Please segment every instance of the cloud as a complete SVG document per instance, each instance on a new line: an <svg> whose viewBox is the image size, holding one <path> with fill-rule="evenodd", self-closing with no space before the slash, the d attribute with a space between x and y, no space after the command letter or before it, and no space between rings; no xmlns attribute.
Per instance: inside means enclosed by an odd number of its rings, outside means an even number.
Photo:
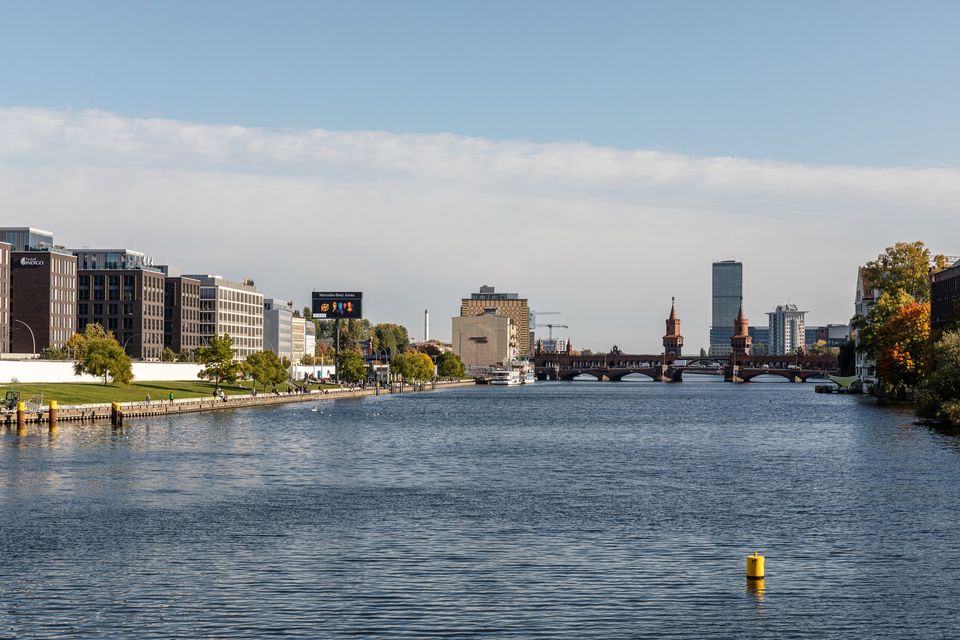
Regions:
<svg viewBox="0 0 960 640"><path fill-rule="evenodd" d="M756 159L688 156L649 150L623 150L577 142L536 143L441 134L275 130L122 116L95 110L68 111L0 107L0 186L5 224L26 224L51 229L65 245L131 246L185 270L254 277L263 293L307 303L311 288L364 289L372 319L399 321L419 333L423 308L430 307L436 334L450 334L441 317L456 314L460 298L485 283L523 294L535 308L560 310L576 345L606 348L615 342L631 350L657 350L670 295L677 295L688 346L705 345L709 316L711 260L736 257L745 263L745 306L757 325L766 322L763 312L788 299L811 311L812 323L843 322L851 315L856 266L897 240L925 239L936 250L960 254L960 245L942 246L949 238L960 238L960 170L956 167L888 167L812 166Z"/></svg>

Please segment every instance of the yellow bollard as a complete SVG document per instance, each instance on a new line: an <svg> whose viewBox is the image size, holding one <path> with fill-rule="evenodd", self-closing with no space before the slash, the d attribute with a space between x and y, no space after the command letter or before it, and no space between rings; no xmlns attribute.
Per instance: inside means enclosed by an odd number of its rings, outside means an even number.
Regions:
<svg viewBox="0 0 960 640"><path fill-rule="evenodd" d="M765 576L764 569L764 565L765 557L757 552L746 557L746 575L748 580L763 580Z"/></svg>
<svg viewBox="0 0 960 640"><path fill-rule="evenodd" d="M20 401L17 405L17 427L18 435L24 435L26 428L26 406L25 402Z"/></svg>
<svg viewBox="0 0 960 640"><path fill-rule="evenodd" d="M48 419L49 427L49 431L54 431L57 429L58 411L58 402L55 400L51 400L49 403Z"/></svg>

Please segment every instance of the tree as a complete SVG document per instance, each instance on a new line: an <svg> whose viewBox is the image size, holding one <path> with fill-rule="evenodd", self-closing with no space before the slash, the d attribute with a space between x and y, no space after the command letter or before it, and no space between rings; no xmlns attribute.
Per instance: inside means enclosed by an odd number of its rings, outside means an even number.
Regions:
<svg viewBox="0 0 960 640"><path fill-rule="evenodd" d="M381 323L376 325L372 329L375 349L384 349L391 355L405 351L409 342L409 336L406 328L398 324L390 323Z"/></svg>
<svg viewBox="0 0 960 640"><path fill-rule="evenodd" d="M259 383L265 386L269 385L275 385L284 382L288 377L287 369L278 355L270 351L264 351L252 354L246 358L244 365L245 369L253 379L255 384Z"/></svg>
<svg viewBox="0 0 960 640"><path fill-rule="evenodd" d="M314 366L316 361L314 356L310 354L305 354L301 359L301 364L307 366Z"/></svg>
<svg viewBox="0 0 960 640"><path fill-rule="evenodd" d="M434 367L432 359L424 353L417 351L408 351L395 355L391 360L391 369L401 375L406 380L412 380L416 381L431 380L434 376Z"/></svg>
<svg viewBox="0 0 960 640"><path fill-rule="evenodd" d="M182 349L176 356L176 362L189 362L193 360L194 354L191 350L187 349Z"/></svg>
<svg viewBox="0 0 960 640"><path fill-rule="evenodd" d="M949 331L944 333L940 340L930 347L928 367L925 379L915 395L915 409L921 417L946 421L955 426L960 426L960 331Z"/></svg>
<svg viewBox="0 0 960 640"><path fill-rule="evenodd" d="M213 380L215 384L215 390L219 391L221 382L235 382L241 369L239 363L234 360L234 352L232 346L232 339L227 333L222 336L213 336L207 346L202 346L196 350L196 357L198 362L203 365L203 369L198 373L198 377Z"/></svg>
<svg viewBox="0 0 960 640"><path fill-rule="evenodd" d="M110 378L115 383L127 384L133 379L131 359L111 333L104 330L100 324L91 324L86 327L83 334L75 334L68 341L75 354L74 371L76 375L88 374L102 378L105 386Z"/></svg>
<svg viewBox="0 0 960 640"><path fill-rule="evenodd" d="M858 315L853 318L852 323L853 328L858 332L860 343L858 349L871 358L877 358L886 325L899 311L902 307L913 302L913 298L903 290L898 290L894 292L883 291L866 317Z"/></svg>
<svg viewBox="0 0 960 640"><path fill-rule="evenodd" d="M865 270L865 276L879 291L893 293L901 290L918 302L928 302L930 297L929 274L931 270L938 271L948 266L945 256L937 255L931 259L931 254L922 241L910 243L899 242L888 248L874 260L867 263Z"/></svg>
<svg viewBox="0 0 960 640"><path fill-rule="evenodd" d="M813 345L810 345L809 352L810 356L827 356L838 357L840 352L840 348L827 346L826 340L821 339L816 341Z"/></svg>
<svg viewBox="0 0 960 640"><path fill-rule="evenodd" d="M341 350L337 367L338 376L341 381L354 382L360 382L366 378L366 368L362 354L355 349L345 351Z"/></svg>
<svg viewBox="0 0 960 640"><path fill-rule="evenodd" d="M177 354L173 350L168 347L165 347L162 352L161 359L164 362L173 362L177 359Z"/></svg>
<svg viewBox="0 0 960 640"><path fill-rule="evenodd" d="M904 397L914 389L921 381L925 371L925 358L929 332L930 304L911 302L899 308L895 314L888 319L879 338L876 355L877 369L877 378L884 393Z"/></svg>
<svg viewBox="0 0 960 640"><path fill-rule="evenodd" d="M428 344L421 344L418 348L419 351L425 353L433 358L437 358L443 353L442 349L435 344L426 343Z"/></svg>
<svg viewBox="0 0 960 640"><path fill-rule="evenodd" d="M463 378L465 375L465 368L463 363L459 356L452 352L445 352L438 356L437 362L438 376L448 378Z"/></svg>
<svg viewBox="0 0 960 640"><path fill-rule="evenodd" d="M69 354L65 349L54 346L48 346L40 351L39 358L45 360L66 360L69 358Z"/></svg>

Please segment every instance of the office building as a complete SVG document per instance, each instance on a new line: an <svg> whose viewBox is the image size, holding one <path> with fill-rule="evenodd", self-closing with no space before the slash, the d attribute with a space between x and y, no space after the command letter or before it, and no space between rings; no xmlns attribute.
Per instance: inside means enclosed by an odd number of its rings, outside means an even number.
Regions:
<svg viewBox="0 0 960 640"><path fill-rule="evenodd" d="M470 297L461 300L461 317L478 316L496 314L510 318L517 333L518 355L527 358L530 354L530 329L529 325L530 311L527 298L519 298L518 293L497 293L494 287L483 285L478 293L472 293Z"/></svg>
<svg viewBox="0 0 960 640"><path fill-rule="evenodd" d="M796 352L798 348L804 347L806 338L805 331L805 317L806 311L802 311L794 304L779 305L773 312L768 312L769 326L769 355L783 355Z"/></svg>
<svg viewBox="0 0 960 640"><path fill-rule="evenodd" d="M298 315L294 315L291 320L291 362L295 364L301 363L305 354L306 328L306 322L304 318Z"/></svg>
<svg viewBox="0 0 960 640"><path fill-rule="evenodd" d="M808 347L822 341L829 347L839 347L844 345L849 339L851 328L849 324L829 324L822 326L812 326L808 325L805 327L806 343Z"/></svg>
<svg viewBox="0 0 960 640"><path fill-rule="evenodd" d="M164 279L164 346L178 353L182 351L192 351L201 346L200 337L200 312L199 281L188 277L167 275Z"/></svg>
<svg viewBox="0 0 960 640"><path fill-rule="evenodd" d="M769 355L769 327L765 326L749 326L748 333L751 339L750 355Z"/></svg>
<svg viewBox="0 0 960 640"><path fill-rule="evenodd" d="M77 283L76 258L71 254L54 249L10 253L10 322L9 327L10 351L16 353L37 353L48 347L61 347L77 330Z"/></svg>
<svg viewBox="0 0 960 640"><path fill-rule="evenodd" d="M519 331L512 318L493 310L484 314L453 317L452 322L453 339L452 344L454 353L459 356L466 366L481 369L503 365L519 355L520 349L519 338L526 335L526 331Z"/></svg>
<svg viewBox="0 0 960 640"><path fill-rule="evenodd" d="M291 301L270 298L264 300L263 344L265 349L293 362L292 345L292 329L293 307Z"/></svg>
<svg viewBox="0 0 960 640"><path fill-rule="evenodd" d="M931 310L930 319L931 329L937 332L949 329L960 329L960 260L950 267L931 275Z"/></svg>
<svg viewBox="0 0 960 640"><path fill-rule="evenodd" d="M11 243L0 242L0 353L5 353L9 351L10 335L10 273Z"/></svg>
<svg viewBox="0 0 960 640"><path fill-rule="evenodd" d="M47 251L55 248L53 233L31 227L0 227L0 241L11 245L11 252Z"/></svg>
<svg viewBox="0 0 960 640"><path fill-rule="evenodd" d="M551 338L541 338L538 342L539 352L545 354L562 354L566 352L568 340L561 338Z"/></svg>
<svg viewBox="0 0 960 640"><path fill-rule="evenodd" d="M98 249L82 248L69 250L77 257L77 270L101 270L144 269L168 273L169 267L154 267L151 259L141 252L128 249Z"/></svg>
<svg viewBox="0 0 960 640"><path fill-rule="evenodd" d="M236 357L241 360L252 354L263 350L263 338L264 310L263 295L257 292L252 280L232 281L218 275L200 274L188 274L188 277L200 281L200 333L201 341L208 341L214 336L230 335Z"/></svg>
<svg viewBox="0 0 960 640"><path fill-rule="evenodd" d="M718 356L730 355L731 350L731 339L734 334L734 323L737 316L743 295L742 280L742 263L734 260L727 260L712 263L712 315L710 333L710 354Z"/></svg>
<svg viewBox="0 0 960 640"><path fill-rule="evenodd" d="M164 323L165 277L161 271L142 269L101 268L89 269L77 271L77 330L82 333L88 324L99 324L112 333L131 358L152 361L161 360L164 343Z"/></svg>

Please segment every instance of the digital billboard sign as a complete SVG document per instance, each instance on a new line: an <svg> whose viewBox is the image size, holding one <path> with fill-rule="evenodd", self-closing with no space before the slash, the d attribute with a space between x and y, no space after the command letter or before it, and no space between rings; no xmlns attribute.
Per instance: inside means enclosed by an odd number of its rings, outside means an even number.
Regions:
<svg viewBox="0 0 960 640"><path fill-rule="evenodd" d="M357 319L362 318L362 292L316 292L312 292L312 313L315 318L326 319Z"/></svg>

